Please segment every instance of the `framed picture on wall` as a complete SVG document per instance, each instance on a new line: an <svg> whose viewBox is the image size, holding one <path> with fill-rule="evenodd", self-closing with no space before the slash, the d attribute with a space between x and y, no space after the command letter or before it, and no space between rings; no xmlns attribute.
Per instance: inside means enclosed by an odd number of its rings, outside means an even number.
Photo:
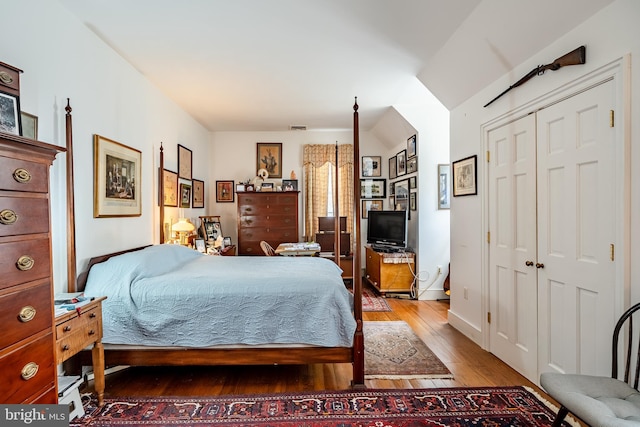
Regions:
<svg viewBox="0 0 640 427"><path fill-rule="evenodd" d="M415 156L417 154L416 152L417 146L416 148L417 140L417 136L415 133L414 135L410 137L407 141L407 151L406 149L407 154L407 158L411 158Z"/></svg>
<svg viewBox="0 0 640 427"><path fill-rule="evenodd" d="M268 173L268 178L282 178L282 143L257 143L256 170L265 169Z"/></svg>
<svg viewBox="0 0 640 427"><path fill-rule="evenodd" d="M389 179L395 179L397 176L397 160L396 156L389 158Z"/></svg>
<svg viewBox="0 0 640 427"><path fill-rule="evenodd" d="M362 208L361 217L365 220L368 216L368 212L374 210L379 211L383 210L383 200L362 200Z"/></svg>
<svg viewBox="0 0 640 427"><path fill-rule="evenodd" d="M407 172L408 174L412 173L417 172L418 168L417 161L417 156L415 156L413 157L408 159L407 162Z"/></svg>
<svg viewBox="0 0 640 427"><path fill-rule="evenodd" d="M381 177L381 156L363 156L361 161L362 163L362 177Z"/></svg>
<svg viewBox="0 0 640 427"><path fill-rule="evenodd" d="M361 190L360 199L386 198L386 179L364 179L360 181L361 185Z"/></svg>
<svg viewBox="0 0 640 427"><path fill-rule="evenodd" d="M192 208L204 208L205 193L204 186L204 181L193 179L192 182L193 187L192 192Z"/></svg>
<svg viewBox="0 0 640 427"><path fill-rule="evenodd" d="M396 157L397 162L396 163L396 172L397 176L401 176L406 174L406 150L403 150L397 154Z"/></svg>
<svg viewBox="0 0 640 427"><path fill-rule="evenodd" d="M164 198L163 205L170 207L178 207L178 173L165 169L162 172L162 177L161 181L164 188L163 187Z"/></svg>
<svg viewBox="0 0 640 427"><path fill-rule="evenodd" d="M190 180L192 179L192 151L184 146L179 144L178 145L178 172L179 178Z"/></svg>
<svg viewBox="0 0 640 427"><path fill-rule="evenodd" d="M141 151L127 146L99 135L94 135L94 218L136 216L141 216Z"/></svg>
<svg viewBox="0 0 640 427"><path fill-rule="evenodd" d="M216 202L234 202L234 181L230 180L220 180L216 182Z"/></svg>
<svg viewBox="0 0 640 427"><path fill-rule="evenodd" d="M477 195L477 156L475 155L453 162L452 167L453 196L455 197L460 196Z"/></svg>
<svg viewBox="0 0 640 427"><path fill-rule="evenodd" d="M438 209L450 209L451 180L450 175L450 170L451 168L449 164L438 164Z"/></svg>
<svg viewBox="0 0 640 427"><path fill-rule="evenodd" d="M179 187L180 193L180 207L183 208L190 208L191 206L191 199L192 187L190 184L180 183Z"/></svg>

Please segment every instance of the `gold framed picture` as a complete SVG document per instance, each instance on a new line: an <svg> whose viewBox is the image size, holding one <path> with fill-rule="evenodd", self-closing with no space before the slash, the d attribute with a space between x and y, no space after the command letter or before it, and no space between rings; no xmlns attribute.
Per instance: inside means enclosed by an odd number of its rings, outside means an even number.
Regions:
<svg viewBox="0 0 640 427"><path fill-rule="evenodd" d="M178 145L178 176L183 179L190 180L192 179L192 151L184 146L179 144Z"/></svg>
<svg viewBox="0 0 640 427"><path fill-rule="evenodd" d="M204 181L193 179L192 182L192 208L204 208L204 200L205 196L204 185Z"/></svg>
<svg viewBox="0 0 640 427"><path fill-rule="evenodd" d="M192 186L189 184L184 183L180 183L179 185L180 193L180 207L183 208L190 208L191 206L191 198Z"/></svg>
<svg viewBox="0 0 640 427"><path fill-rule="evenodd" d="M256 171L263 169L267 170L269 178L282 178L282 143L257 143Z"/></svg>
<svg viewBox="0 0 640 427"><path fill-rule="evenodd" d="M234 181L230 180L217 180L216 183L216 202L234 202Z"/></svg>
<svg viewBox="0 0 640 427"><path fill-rule="evenodd" d="M170 207L178 207L178 174L175 172L165 169L164 168L162 175L162 181L164 197L163 205Z"/></svg>
<svg viewBox="0 0 640 427"><path fill-rule="evenodd" d="M141 151L96 134L94 138L94 218L113 217L141 216Z"/></svg>

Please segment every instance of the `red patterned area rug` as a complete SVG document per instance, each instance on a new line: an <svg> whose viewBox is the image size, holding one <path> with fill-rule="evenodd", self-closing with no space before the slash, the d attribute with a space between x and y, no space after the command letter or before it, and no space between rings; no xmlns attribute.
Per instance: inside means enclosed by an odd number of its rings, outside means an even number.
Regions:
<svg viewBox="0 0 640 427"><path fill-rule="evenodd" d="M392 311L390 307L385 299L379 296L372 290L366 287L363 287L362 296L362 307L363 311L368 312L388 312Z"/></svg>
<svg viewBox="0 0 640 427"><path fill-rule="evenodd" d="M380 390L290 393L274 395L245 395L202 398L166 397L106 399L103 407L97 407L93 398L85 407L86 415L71 422L69 426L166 426L173 425L206 426L210 425L231 426L282 427L378 427L459 426L551 426L555 415L535 393L524 387L484 387L480 388L445 388L402 390Z"/></svg>

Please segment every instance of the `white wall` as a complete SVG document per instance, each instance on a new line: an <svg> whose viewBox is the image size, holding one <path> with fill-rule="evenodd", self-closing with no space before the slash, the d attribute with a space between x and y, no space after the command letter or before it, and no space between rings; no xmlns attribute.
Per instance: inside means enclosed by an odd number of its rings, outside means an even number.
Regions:
<svg viewBox="0 0 640 427"><path fill-rule="evenodd" d="M281 142L283 146L283 178L289 178L291 171L294 171L299 181L300 196L299 203L299 224L300 240L305 235L303 210L304 192L302 187L303 171L302 165L303 155L303 145L310 144L353 144L353 131L317 131L309 130L307 131L260 132L212 132L212 154L210 166L212 172L210 176L211 184L207 192L209 211L211 215L220 215L224 235L232 237L233 242L237 242L236 203L215 203L215 180L232 180L236 182L254 178L257 172L256 163L256 142ZM359 136L360 144L360 155L379 155L384 148L382 144L372 132L361 131ZM345 105L345 114L352 114L351 105ZM363 229L363 239L366 238L366 229Z"/></svg>
<svg viewBox="0 0 640 427"><path fill-rule="evenodd" d="M638 90L640 83L640 32L637 21L640 16L640 2L633 0L618 0L486 88L451 112L451 161L478 154L478 183L484 183L486 166L482 144L481 125L509 111L630 53L631 57L631 111L639 111L640 101ZM481 284L484 271L481 254L486 241L483 231L483 205L484 189L480 186L478 196L453 198L451 205L451 299L449 322L480 344L486 316L482 304ZM640 301L640 194L634 184L640 182L640 150L634 149L640 145L640 123L633 119L629 125L631 144L630 174L631 178L630 201L630 228L629 249L625 261L629 268L627 281L631 282L630 303ZM513 90L489 107L483 108L486 103L539 64L545 64L581 45L587 46L586 64L562 68L556 72L550 71ZM469 291L469 299L464 299L460 290L466 286ZM625 128L624 118L619 118L619 126Z"/></svg>
<svg viewBox="0 0 640 427"><path fill-rule="evenodd" d="M194 151L194 177L205 179L209 167L208 132L163 95L139 73L56 2L44 0L22 0L3 4L0 32L0 60L23 70L21 77L21 109L39 117L39 140L65 147L65 100L70 97L73 119L76 239L78 272L82 271L88 259L92 256L131 247L158 242L157 173L159 143L164 142L167 167L175 171L177 143L185 145ZM142 151L142 216L129 218L93 218L93 137L95 133ZM66 291L66 214L65 155L58 155L52 170L52 227L55 291Z"/></svg>

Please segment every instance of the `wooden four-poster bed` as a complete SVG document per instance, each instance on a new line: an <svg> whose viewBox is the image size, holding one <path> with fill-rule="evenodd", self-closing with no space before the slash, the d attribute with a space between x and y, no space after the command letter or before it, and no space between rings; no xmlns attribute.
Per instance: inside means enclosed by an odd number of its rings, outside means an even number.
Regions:
<svg viewBox="0 0 640 427"><path fill-rule="evenodd" d="M362 311L362 281L359 272L361 263L360 220L360 204L354 200L355 236L355 249L353 259L353 307L349 306L349 320L338 320L338 314L329 313L327 317L336 317L336 324L353 324L348 343L342 342L336 345L319 344L310 344L305 341L295 344L275 339L276 344L246 345L246 341L241 341L244 345L210 344L202 346L184 345L159 346L152 344L154 337L143 336L143 344L127 345L122 341L115 340L111 345L107 336L103 339L105 362L107 366L123 365L142 366L221 365L311 364L320 363L351 363L353 367L352 388L364 388L364 345ZM107 268L108 263L120 260L127 256L132 257L130 262L139 265L150 262L151 258L137 258L150 248L162 246L166 247L179 245L153 245L95 257L90 260L86 271L80 275L69 291L89 291L88 285L95 276L105 277L103 290L110 287L109 279L128 274L122 272L123 262ZM353 116L354 148L353 152L354 188L354 198L360 194L359 169L359 135L358 106L356 97ZM204 256L199 255L201 259L194 260L202 263L208 258L229 274L237 282L243 281L232 275L240 268L236 267L222 267L222 263L245 261L249 259L262 264L268 261L257 259L266 257L226 257ZM300 323L302 318L316 310L315 322L326 310L325 306L317 309L308 302L303 302L304 308L295 307L296 323ZM271 257L280 259L275 262L303 265L307 268L314 268L317 266L304 264L312 260L296 259L289 257ZM159 201L164 200L163 187L161 178L164 167L164 158L161 146L159 169ZM325 289L329 289L329 281L333 280L333 273L328 273L326 282L316 289L314 299L320 300ZM336 270L342 289L326 292L344 293L345 289L339 271L331 261L315 258L314 263L329 263ZM111 316L117 317L119 312L109 313L109 301L115 297L108 297L103 304L105 324ZM160 241L164 243L164 209L160 202ZM292 293L296 293L296 289L307 287L308 282L313 280L308 275L303 284L292 287ZM188 255L175 248L179 256L191 258L197 251L191 251ZM223 335L222 329L209 331L209 335ZM83 361L89 361L90 353L85 351L82 357ZM197 318L202 314L198 312L196 307L191 315ZM173 287L181 287L185 284L173 282ZM128 333L127 325L124 325L123 337ZM339 252L339 241L335 241L336 252ZM167 270L171 269L162 262L159 262ZM225 326L224 332L234 327ZM175 342L182 342L182 337L178 337ZM191 335L188 331L178 335ZM132 318L124 319L133 324ZM116 271L112 277L109 270ZM287 298L275 297L275 299L289 299L287 294ZM328 305L336 305L331 300ZM226 315L233 316L235 311ZM249 329L246 323L243 328ZM338 232L335 240L339 239ZM339 229L338 223L335 229Z"/></svg>

